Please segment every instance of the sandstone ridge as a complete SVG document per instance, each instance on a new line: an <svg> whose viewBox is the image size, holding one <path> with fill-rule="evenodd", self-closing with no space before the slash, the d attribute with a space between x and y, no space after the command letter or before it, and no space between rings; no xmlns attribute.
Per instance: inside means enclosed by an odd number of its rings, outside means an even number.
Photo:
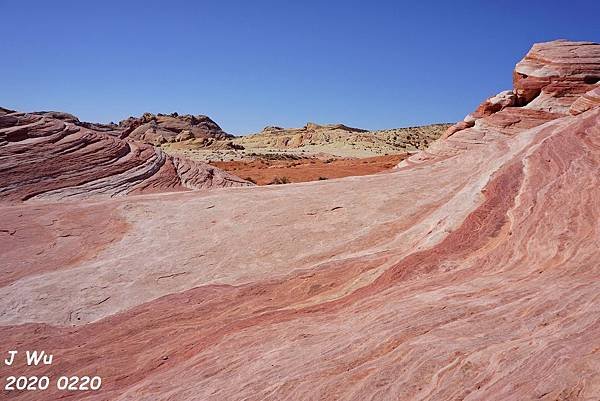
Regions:
<svg viewBox="0 0 600 401"><path fill-rule="evenodd" d="M77 118L67 113L51 112L22 113L0 108L0 200L14 201L19 200L81 198L92 196L114 196L128 194L175 191L249 185L250 183L207 164L167 155L159 149L145 143L131 139L132 135L116 126L80 122Z"/></svg>

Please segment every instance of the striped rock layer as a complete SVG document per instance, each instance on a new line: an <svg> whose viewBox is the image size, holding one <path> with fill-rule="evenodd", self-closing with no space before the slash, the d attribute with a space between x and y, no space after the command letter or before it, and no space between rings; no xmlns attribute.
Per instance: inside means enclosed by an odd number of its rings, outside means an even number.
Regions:
<svg viewBox="0 0 600 401"><path fill-rule="evenodd" d="M126 138L123 131L114 126L105 126L79 122L75 117L65 113L20 113L0 108L0 201L21 201L33 199L65 199L88 198L96 195L113 196L128 194L160 192L251 185L246 181L206 164L168 156L158 148Z"/></svg>
<svg viewBox="0 0 600 401"><path fill-rule="evenodd" d="M35 369L21 365L0 367L0 374L97 375L104 379L101 391L65 392L48 389L44 399L122 400L599 400L600 394L600 114L591 77L600 61L600 45L560 41L536 45L516 70L532 82L515 84L517 100L536 91L558 97L535 103L535 97L511 104L509 92L493 100L504 104L495 111L475 116L471 127L458 130L388 173L290 185L147 195L78 202L60 200L3 206L1 212L0 349L45 350L54 354L55 363ZM1 393L14 400L38 400L40 392Z"/></svg>

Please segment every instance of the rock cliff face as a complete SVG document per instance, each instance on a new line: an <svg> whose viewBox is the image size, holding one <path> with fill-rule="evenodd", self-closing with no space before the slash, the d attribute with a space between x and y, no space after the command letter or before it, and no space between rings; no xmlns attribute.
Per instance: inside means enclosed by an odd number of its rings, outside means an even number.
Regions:
<svg viewBox="0 0 600 401"><path fill-rule="evenodd" d="M515 90L487 101L466 124L389 173L282 186L131 196L91 202L50 202L1 207L0 348L51 350L57 363L36 369L35 374L56 377L68 372L103 376L102 391L68 393L69 399L122 400L597 400L600 393L600 108L593 70L600 61L600 45L560 41L536 45L519 67ZM39 393L25 391L12 394L14 400L39 400ZM43 397L58 400L65 394L50 388ZM0 367L2 378L25 366ZM37 136L19 139L35 143ZM24 135L16 128L12 138Z"/></svg>
<svg viewBox="0 0 600 401"><path fill-rule="evenodd" d="M516 66L513 75L514 89L502 92L486 100L462 121L449 128L444 135L446 138L461 130L472 127L479 128L490 122L498 128L515 128L513 124L519 124L518 128L531 127L568 114L577 114L598 104L600 75L600 62L597 57L599 44L591 42L570 42L563 39L551 42L536 44ZM523 120L529 120L523 124Z"/></svg>
<svg viewBox="0 0 600 401"><path fill-rule="evenodd" d="M20 113L0 108L0 200L13 200L83 198L96 195L113 196L125 194L159 192L219 187L251 185L245 181L206 164L169 156L157 148L137 141L122 139L127 133L115 126L82 123L74 116L64 113L51 112L39 113Z"/></svg>

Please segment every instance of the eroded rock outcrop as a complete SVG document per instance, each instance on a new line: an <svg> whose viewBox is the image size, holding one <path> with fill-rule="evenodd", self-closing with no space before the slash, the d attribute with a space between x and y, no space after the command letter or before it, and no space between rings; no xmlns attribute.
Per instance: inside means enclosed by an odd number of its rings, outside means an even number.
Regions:
<svg viewBox="0 0 600 401"><path fill-rule="evenodd" d="M523 59L517 64L513 73L513 83L514 89L505 91L484 101L475 111L447 130L443 137L449 137L462 130L475 126L478 121L499 112L503 111L495 120L506 119L508 127L515 119L520 120L519 114L524 112L518 108L530 110L529 118L537 119L539 124L569 113L576 113L596 103L598 94L597 89L600 78L600 63L597 56L600 44L592 42L571 42L564 39L550 42L535 44Z"/></svg>
<svg viewBox="0 0 600 401"><path fill-rule="evenodd" d="M0 200L56 199L89 197L94 195L113 196L131 193L141 193L175 191L220 187L252 185L245 181L207 164L175 158L167 155L159 149L141 142L122 139L126 135L117 126L82 123L74 116L64 113L51 112L31 113L20 113L5 109L0 109Z"/></svg>
<svg viewBox="0 0 600 401"><path fill-rule="evenodd" d="M194 139L199 139L209 143L218 140L232 138L233 136L223 131L215 122L205 115L179 115L175 113L169 115L145 113L142 117L131 117L119 123L119 128L123 129L125 135L132 139L145 142L150 144L157 145L168 142L179 142Z"/></svg>

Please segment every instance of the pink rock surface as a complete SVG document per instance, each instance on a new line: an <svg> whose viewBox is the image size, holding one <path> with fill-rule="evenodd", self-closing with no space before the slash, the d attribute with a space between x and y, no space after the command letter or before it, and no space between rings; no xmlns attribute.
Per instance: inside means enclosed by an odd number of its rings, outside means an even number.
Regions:
<svg viewBox="0 0 600 401"><path fill-rule="evenodd" d="M596 107L600 106L600 86L596 86L595 88L589 91L575 100L571 106L569 110L570 114L576 115Z"/></svg>
<svg viewBox="0 0 600 401"><path fill-rule="evenodd" d="M232 188L216 191L157 194L78 202L60 200L1 206L0 248L5 262L0 287L0 349L43 349L55 353L55 364L32 369L17 365L18 372L56 377L65 373L103 376L103 388L97 392L44 392L45 399L135 400L597 400L600 395L600 126L600 107L594 103L575 114L509 105L474 120L472 127L460 130L385 174L271 187ZM39 392L10 393L14 400L39 400ZM600 60L600 52L586 54L587 60ZM571 48L555 41L557 48L556 53ZM10 369L1 365L0 376L6 377Z"/></svg>
<svg viewBox="0 0 600 401"><path fill-rule="evenodd" d="M73 116L63 113L19 113L0 108L0 200L58 199L69 198L83 198L97 195L114 196L130 193L145 193L251 185L238 177L206 164L168 156L159 149L136 141L123 139L123 131L116 127L81 123Z"/></svg>

